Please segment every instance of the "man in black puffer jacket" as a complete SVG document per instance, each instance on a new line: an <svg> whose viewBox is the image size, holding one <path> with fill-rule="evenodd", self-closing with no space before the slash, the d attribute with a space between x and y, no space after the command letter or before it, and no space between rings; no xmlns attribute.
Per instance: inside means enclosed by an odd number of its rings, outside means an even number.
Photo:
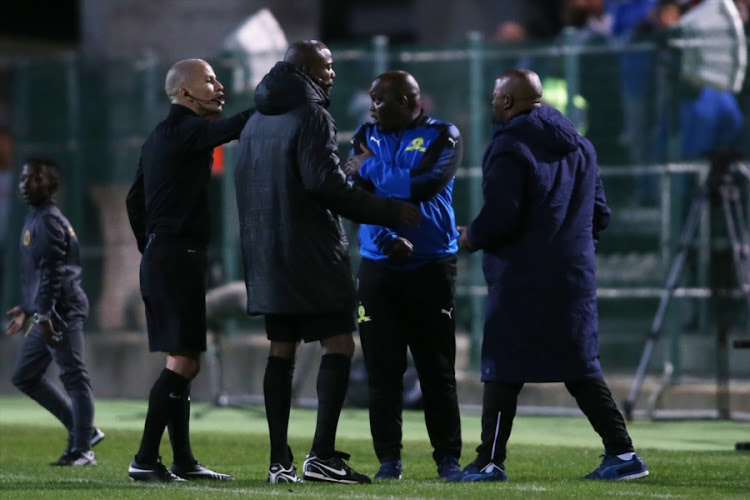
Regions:
<svg viewBox="0 0 750 500"><path fill-rule="evenodd" d="M327 108L335 74L330 50L321 42L308 40L292 43L282 62L278 62L257 86L255 97L256 111L241 133L235 177L246 285L248 294L247 314L265 316L266 333L271 343L264 381L264 391L271 446L270 466L268 480L272 483L299 481L287 441L287 434L296 348L300 341L319 341L323 349L317 383L319 401L317 427L311 450L303 466L305 480L345 483L371 482L369 478L352 470L344 461L349 455L335 451L335 434L348 383L353 343L355 294L346 236L339 215L357 222L394 227L419 222L418 208L404 201L379 197L349 185L339 164L335 124Z"/></svg>

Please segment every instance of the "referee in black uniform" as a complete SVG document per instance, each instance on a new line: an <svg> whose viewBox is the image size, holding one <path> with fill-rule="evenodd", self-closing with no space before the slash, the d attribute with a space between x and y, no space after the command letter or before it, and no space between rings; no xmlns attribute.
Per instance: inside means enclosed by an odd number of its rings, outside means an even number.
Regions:
<svg viewBox="0 0 750 500"><path fill-rule="evenodd" d="M189 440L190 382L200 372L200 353L206 350L205 282L206 254L210 230L208 194L213 148L237 138L252 111L246 110L227 119L218 119L225 103L223 88L209 64L199 59L188 59L176 63L166 74L165 90L172 104L168 115L147 138L142 148L137 172L126 202L129 219L140 250L143 255L140 268L141 292L145 306L150 351L166 352L166 367L152 387L141 445L129 468L129 476L136 480L175 481L194 479L231 480L232 476L215 472L201 465L193 456ZM161 462L158 448L166 425L174 453L173 464L169 470Z"/></svg>

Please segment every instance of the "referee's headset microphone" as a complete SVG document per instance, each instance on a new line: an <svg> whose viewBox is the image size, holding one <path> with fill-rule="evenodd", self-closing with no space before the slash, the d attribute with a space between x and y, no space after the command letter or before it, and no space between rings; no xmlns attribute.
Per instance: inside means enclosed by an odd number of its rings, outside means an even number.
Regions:
<svg viewBox="0 0 750 500"><path fill-rule="evenodd" d="M213 102L217 100L215 99L203 99L197 98L193 96L186 90L184 92L184 96L187 97L189 97L199 102Z"/></svg>

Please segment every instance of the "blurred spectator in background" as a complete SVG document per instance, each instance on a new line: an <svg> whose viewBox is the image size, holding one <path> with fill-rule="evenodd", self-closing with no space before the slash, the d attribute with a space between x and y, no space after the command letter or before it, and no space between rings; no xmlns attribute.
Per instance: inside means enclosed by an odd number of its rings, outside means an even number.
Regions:
<svg viewBox="0 0 750 500"><path fill-rule="evenodd" d="M8 244L9 219L12 191L13 176L12 168L14 148L13 137L9 127L0 126L0 302L2 302L3 275L6 248Z"/></svg>
<svg viewBox="0 0 750 500"><path fill-rule="evenodd" d="M585 107L586 119L585 136L595 145L602 163L622 163L624 153L619 140L622 118L622 109L620 99L611 95L619 89L619 68L612 60L612 53L607 47L612 42L613 16L605 9L604 0L566 0L564 6L564 20L565 26L572 28L572 41L583 49L579 59L579 92L585 102L576 107ZM564 40L570 41L569 35L563 32ZM575 117L570 117L577 125Z"/></svg>
<svg viewBox="0 0 750 500"><path fill-rule="evenodd" d="M645 142L644 134L648 109L652 102L655 74L653 70L654 60L652 51L647 49L641 50L622 47L624 52L620 57L621 86L623 106L624 129L622 140L629 149L631 162L638 164L645 162L643 146ZM613 37L624 44L635 44L642 41L641 33L637 28L653 9L657 0L626 0L617 4L613 11Z"/></svg>
<svg viewBox="0 0 750 500"><path fill-rule="evenodd" d="M517 21L505 21L499 24L493 37L495 41L503 43L518 43L526 41L527 37L527 32L525 27Z"/></svg>
<svg viewBox="0 0 750 500"><path fill-rule="evenodd" d="M680 109L680 121L682 152L682 160L696 160L718 150L735 150L739 148L743 130L743 116L735 97L730 91L720 91L707 86L697 86L686 84L685 89L686 98L682 101Z"/></svg>
<svg viewBox="0 0 750 500"><path fill-rule="evenodd" d="M632 165L644 165L654 160L653 136L656 99L656 56L653 48L639 46L640 43L651 41L651 35L638 29L640 24L647 18L657 4L657 0L623 0L619 2L609 2L613 19L612 33L616 46L622 51L619 57L620 86L623 120L619 141L626 150L626 157ZM655 175L642 174L635 177L636 196L634 198L637 203L654 203L658 195L658 179Z"/></svg>

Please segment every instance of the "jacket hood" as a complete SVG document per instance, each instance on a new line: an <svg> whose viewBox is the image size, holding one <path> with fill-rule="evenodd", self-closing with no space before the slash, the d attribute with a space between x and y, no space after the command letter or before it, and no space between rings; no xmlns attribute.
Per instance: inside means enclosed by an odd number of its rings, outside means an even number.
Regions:
<svg viewBox="0 0 750 500"><path fill-rule="evenodd" d="M494 135L503 134L509 134L521 140L532 148L539 148L562 154L567 154L578 149L579 145L579 135L574 125L560 112L551 106L543 105L542 107L534 108L531 112L514 117L506 123L495 122Z"/></svg>
<svg viewBox="0 0 750 500"><path fill-rule="evenodd" d="M267 115L276 115L285 113L293 109L310 102L318 103L324 107L328 107L330 100L327 94L305 74L287 62L279 61L263 78L256 88L255 93L255 103L258 112Z"/></svg>

